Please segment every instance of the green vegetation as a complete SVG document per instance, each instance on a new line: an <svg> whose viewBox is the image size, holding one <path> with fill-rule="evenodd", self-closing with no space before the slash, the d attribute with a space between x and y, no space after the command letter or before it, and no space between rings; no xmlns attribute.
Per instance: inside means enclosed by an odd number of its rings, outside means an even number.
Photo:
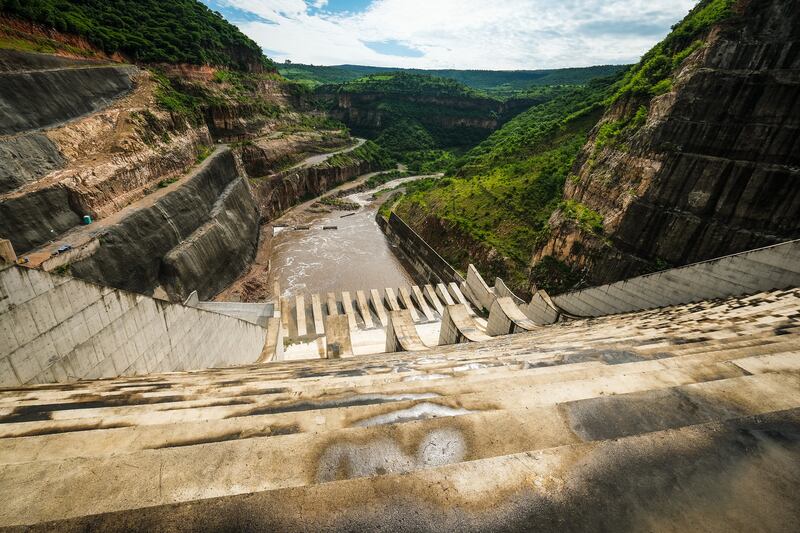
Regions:
<svg viewBox="0 0 800 533"><path fill-rule="evenodd" d="M732 13L731 8L735 0L703 0L679 23L673 27L673 31L661 42L643 56L642 60L628 72L620 87L614 96L613 102L625 97L636 97L647 99L670 90L672 84L671 75L689 55L704 45L702 38L711 26L730 17Z"/></svg>
<svg viewBox="0 0 800 533"><path fill-rule="evenodd" d="M359 209L360 205L354 202L345 199L332 196L325 196L319 200L318 204L326 206L331 207L338 210L355 211Z"/></svg>
<svg viewBox="0 0 800 533"><path fill-rule="evenodd" d="M343 167L364 162L372 163L373 168L386 169L393 167L395 165L395 161L385 149L371 141L368 141L353 151L336 154L325 161L324 165L330 167Z"/></svg>
<svg viewBox="0 0 800 533"><path fill-rule="evenodd" d="M338 116L343 116L355 134L371 138L390 152L393 157L415 171L432 172L448 169L455 160L454 151L462 151L473 146L487 137L497 124L502 105L500 101L452 80L405 73L391 73L367 76L336 86L323 86L316 91L320 98L329 102L328 109ZM342 95L347 95L347 104L341 104ZM360 117L379 117L381 120L365 119ZM351 115L353 108L359 112Z"/></svg>
<svg viewBox="0 0 800 533"><path fill-rule="evenodd" d="M288 79L295 80L310 87L315 87L326 84L338 84L347 82L373 74L386 74L396 72L403 72L411 74L419 74L454 80L471 88L491 93L507 95L539 86L572 85L583 85L595 78L613 75L628 67L615 65L545 70L498 71L480 70L435 70L403 69L349 65L335 66L319 66L296 64L282 64L278 66L279 72Z"/></svg>
<svg viewBox="0 0 800 533"><path fill-rule="evenodd" d="M219 15L195 0L0 0L0 10L23 20L31 21L65 33L81 36L108 54L121 53L135 61L150 63L174 63L207 64L247 71L274 68L274 64L264 56L259 46Z"/></svg>
<svg viewBox="0 0 800 533"><path fill-rule="evenodd" d="M152 75L157 84L155 94L157 103L159 107L176 115L183 117L192 124L198 125L204 121L205 110L217 106L223 107L232 104L249 105L254 115L259 114L266 117L279 117L283 111L279 106L263 98L259 87L262 80L274 78L275 74L269 73L246 73L235 71L217 71L221 74L211 86L192 82L180 77L168 76L154 69ZM302 116L304 120L314 121L314 119Z"/></svg>
<svg viewBox="0 0 800 533"><path fill-rule="evenodd" d="M549 255L545 256L532 267L530 275L530 281L535 285L537 289L545 290L548 294L554 295L572 290L580 286L581 282L581 277L567 265L561 261Z"/></svg>
<svg viewBox="0 0 800 533"><path fill-rule="evenodd" d="M214 148L203 145L199 145L197 149L196 162L198 165L205 161L213 152Z"/></svg>
<svg viewBox="0 0 800 533"><path fill-rule="evenodd" d="M393 171L384 172L374 175L365 181L364 185L367 190L373 189L388 182L410 176L410 173L397 170L391 170Z"/></svg>
<svg viewBox="0 0 800 533"><path fill-rule="evenodd" d="M418 122L404 118L400 118L381 133L375 141L388 149L394 156L399 157L406 152L412 152L432 149L436 146L436 142L429 132Z"/></svg>
<svg viewBox="0 0 800 533"><path fill-rule="evenodd" d="M603 234L603 216L581 203L571 200L566 200L558 204L562 214L568 219L576 221L583 230L592 233L598 234Z"/></svg>
<svg viewBox="0 0 800 533"><path fill-rule="evenodd" d="M505 259L500 263L482 259L485 254L474 255L466 246L442 247L436 249L457 268L464 268L472 260L486 276L501 275L514 289L524 292L528 284L528 263L533 249L548 236L547 222L551 214L560 206L563 186L591 129L603 113L603 103L613 91L613 79L596 80L585 87L564 87L554 91L553 98L517 116L479 145L468 152L455 163L451 176L408 192L396 207L398 214L412 223L434 217L442 221L475 243L475 248L485 247L495 250ZM575 208L576 215L589 227L596 228L597 219L586 210Z"/></svg>
<svg viewBox="0 0 800 533"><path fill-rule="evenodd" d="M378 93L382 95L391 95L410 94L416 96L475 97L480 98L488 98L485 93L471 88L455 80L427 75L413 74L401 72L382 74L374 74L333 86L334 91L340 93ZM332 87L323 87L319 90L323 92L330 91Z"/></svg>
<svg viewBox="0 0 800 533"><path fill-rule="evenodd" d="M159 181L158 186L158 188L165 188L172 184L177 182L181 178L177 177L166 179Z"/></svg>

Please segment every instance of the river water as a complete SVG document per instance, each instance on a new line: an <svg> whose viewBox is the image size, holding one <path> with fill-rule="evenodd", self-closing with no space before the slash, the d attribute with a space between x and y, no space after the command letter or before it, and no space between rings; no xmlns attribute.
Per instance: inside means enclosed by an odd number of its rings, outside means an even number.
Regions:
<svg viewBox="0 0 800 533"><path fill-rule="evenodd" d="M275 222L276 225L287 224L287 228L275 227L270 258L270 287L276 280L280 285L282 296L287 297L307 293L319 293L376 289L407 287L414 284L413 279L396 256L375 220L376 213L382 202L382 196L373 201L374 192L388 189L419 177L411 177L392 181L373 190L347 195L344 199L359 204L360 208L356 211L335 210L325 213L313 207L311 202L298 206ZM343 188L353 188L354 184L347 184ZM322 229L333 225L336 229ZM308 226L307 230L294 228ZM355 184L364 181L362 176Z"/></svg>

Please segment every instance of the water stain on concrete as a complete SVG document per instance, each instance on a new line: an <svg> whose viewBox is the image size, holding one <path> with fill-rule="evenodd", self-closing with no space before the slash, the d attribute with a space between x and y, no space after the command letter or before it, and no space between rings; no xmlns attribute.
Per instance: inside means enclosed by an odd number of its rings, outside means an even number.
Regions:
<svg viewBox="0 0 800 533"><path fill-rule="evenodd" d="M191 446L197 445L255 438L268 437L294 434L301 432L300 427L296 424L290 425L274 425L256 429L251 429L236 431L214 436L208 436L203 438L179 440L147 448L148 449L160 449Z"/></svg>
<svg viewBox="0 0 800 533"><path fill-rule="evenodd" d="M419 441L415 453L407 453L393 439L381 437L365 443L356 443L344 442L334 443L325 449L320 458L317 470L317 482L321 483L345 479L409 472L423 468L435 467L462 461L466 457L467 449L466 440L459 429L451 428L441 428L430 431Z"/></svg>
<svg viewBox="0 0 800 533"><path fill-rule="evenodd" d="M370 427L374 426L398 423L441 417L448 417L464 415L476 412L468 409L445 406L429 402L423 402L408 408L395 411L372 417L357 422L352 425L359 427Z"/></svg>
<svg viewBox="0 0 800 533"><path fill-rule="evenodd" d="M344 397L339 399L320 401L304 401L259 407L244 413L240 413L227 417L250 416L285 413L348 407L372 405L391 402L429 399L440 396L435 393L419 393L415 394L389 395L367 394Z"/></svg>

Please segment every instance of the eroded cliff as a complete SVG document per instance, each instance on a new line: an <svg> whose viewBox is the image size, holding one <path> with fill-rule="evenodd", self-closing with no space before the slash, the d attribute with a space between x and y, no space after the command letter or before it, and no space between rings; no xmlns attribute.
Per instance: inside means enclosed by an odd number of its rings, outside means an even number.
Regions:
<svg viewBox="0 0 800 533"><path fill-rule="evenodd" d="M565 207L551 217L549 239L534 255L533 285L549 274L540 267L555 258L572 269L575 281L591 284L610 282L670 265L680 265L800 237L800 11L792 0L734 1L707 0L700 3L667 40L645 57L589 138L565 186ZM722 14L714 23L703 29L702 18ZM666 76L657 73L672 59L674 66ZM640 90L650 82L649 94ZM603 221L601 227L586 220Z"/></svg>
<svg viewBox="0 0 800 533"><path fill-rule="evenodd" d="M100 243L88 257L69 263L70 272L77 277L149 295L160 286L173 300L185 299L195 289L204 298L210 297L238 276L253 257L258 236L258 219L255 205L243 177L238 175L231 150L222 147L191 175L148 204L141 205L103 228L94 238Z"/></svg>

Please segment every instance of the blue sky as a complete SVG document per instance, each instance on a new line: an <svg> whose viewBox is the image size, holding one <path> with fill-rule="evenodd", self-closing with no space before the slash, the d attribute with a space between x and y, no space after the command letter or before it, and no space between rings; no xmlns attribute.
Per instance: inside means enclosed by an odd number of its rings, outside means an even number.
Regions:
<svg viewBox="0 0 800 533"><path fill-rule="evenodd" d="M684 17L697 0L201 0L219 12L262 46L267 54L276 60L328 65L349 63L382 66L429 68L529 69L571 67L633 62L668 33L671 26Z"/></svg>

